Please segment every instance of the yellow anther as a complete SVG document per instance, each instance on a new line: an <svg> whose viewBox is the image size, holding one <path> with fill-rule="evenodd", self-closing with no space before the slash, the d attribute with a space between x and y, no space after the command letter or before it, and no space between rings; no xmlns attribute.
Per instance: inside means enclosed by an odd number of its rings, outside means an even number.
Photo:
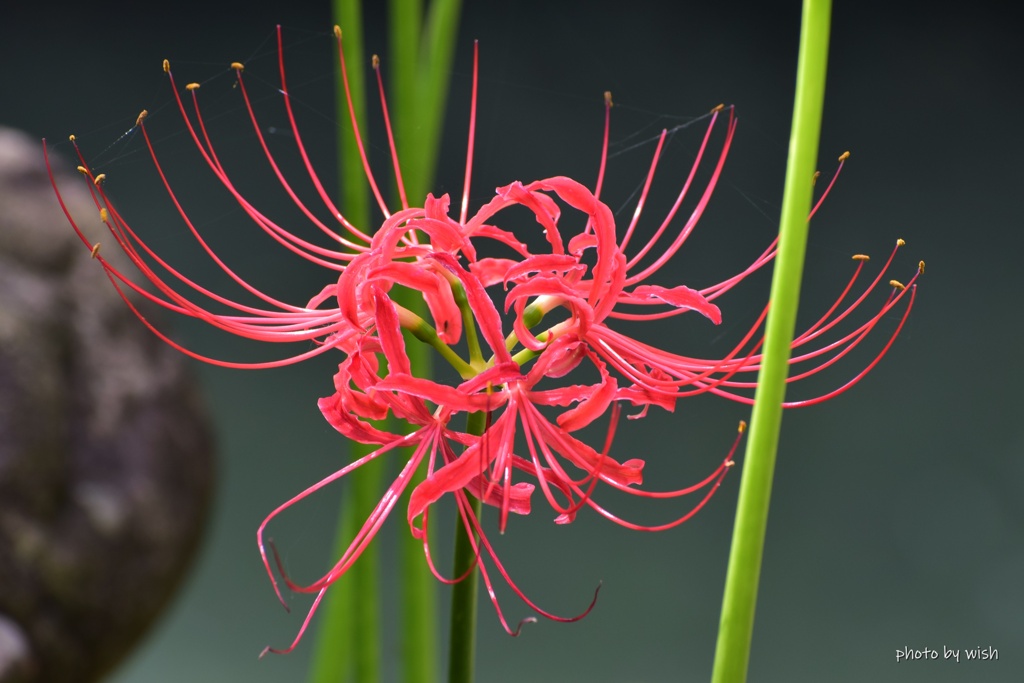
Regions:
<svg viewBox="0 0 1024 683"><path fill-rule="evenodd" d="M714 107L709 113L714 113L721 112L724 108L724 103L720 103L720 104Z"/></svg>
<svg viewBox="0 0 1024 683"><path fill-rule="evenodd" d="M84 175L88 176L89 174L88 170L83 166L79 165L78 167L77 165L77 171L83 175Z"/></svg>
<svg viewBox="0 0 1024 683"><path fill-rule="evenodd" d="M69 141L74 142L76 141L76 137L74 134L70 134L72 135L69 135Z"/></svg>
<svg viewBox="0 0 1024 683"><path fill-rule="evenodd" d="M604 99L606 107L613 107L612 95L611 91L604 91Z"/></svg>
<svg viewBox="0 0 1024 683"><path fill-rule="evenodd" d="M846 151L838 157L838 161L841 162L845 162L850 156L850 151Z"/></svg>
<svg viewBox="0 0 1024 683"><path fill-rule="evenodd" d="M170 69L170 67L169 60L165 59L164 59L162 63L162 66L165 73L169 73Z"/></svg>
<svg viewBox="0 0 1024 683"><path fill-rule="evenodd" d="M137 118L136 123L137 126L141 124L146 117L148 116L148 111L144 109L140 113Z"/></svg>
<svg viewBox="0 0 1024 683"><path fill-rule="evenodd" d="M897 240L897 246L900 247L904 246L907 243L901 238Z"/></svg>
<svg viewBox="0 0 1024 683"><path fill-rule="evenodd" d="M919 263L919 273L922 274L925 272L925 263L922 259Z"/></svg>
<svg viewBox="0 0 1024 683"><path fill-rule="evenodd" d="M196 90L200 88L200 84L198 83L193 82L191 83L190 83L185 86L186 90L191 91Z"/></svg>
<svg viewBox="0 0 1024 683"><path fill-rule="evenodd" d="M378 54L373 54L371 58L371 64L373 69L375 70L379 69L380 64L380 60Z"/></svg>
<svg viewBox="0 0 1024 683"><path fill-rule="evenodd" d="M905 285L900 282L901 281L894 280L890 280L889 285L900 290L904 290L905 289Z"/></svg>
<svg viewBox="0 0 1024 683"><path fill-rule="evenodd" d="M821 172L819 171L815 171L812 178L812 186L816 185L816 183L821 174Z"/></svg>
<svg viewBox="0 0 1024 683"><path fill-rule="evenodd" d="M868 261L870 260L870 256L865 254L856 254L852 256L852 259L858 261Z"/></svg>
<svg viewBox="0 0 1024 683"><path fill-rule="evenodd" d="M342 31L340 27L341 26L335 25L333 29L336 38L340 40L342 37Z"/></svg>
<svg viewBox="0 0 1024 683"><path fill-rule="evenodd" d="M232 62L230 66L233 69L240 72L245 70L244 69L244 64L240 62Z"/></svg>
<svg viewBox="0 0 1024 683"><path fill-rule="evenodd" d="M106 223L109 219L109 211L105 208L100 208L100 218L102 222Z"/></svg>
<svg viewBox="0 0 1024 683"><path fill-rule="evenodd" d="M91 251L91 258L95 259L98 254L100 249L101 243L97 242L92 246Z"/></svg>
<svg viewBox="0 0 1024 683"><path fill-rule="evenodd" d="M742 420L739 423L738 430L739 434L744 434L747 428L747 425L746 421Z"/></svg>
<svg viewBox="0 0 1024 683"><path fill-rule="evenodd" d="M725 463L725 467L730 468L734 466L736 462L730 459L731 460L726 461Z"/></svg>
<svg viewBox="0 0 1024 683"><path fill-rule="evenodd" d="M93 183L98 187L101 183L105 181L106 177L107 176L103 173L102 173L94 177Z"/></svg>

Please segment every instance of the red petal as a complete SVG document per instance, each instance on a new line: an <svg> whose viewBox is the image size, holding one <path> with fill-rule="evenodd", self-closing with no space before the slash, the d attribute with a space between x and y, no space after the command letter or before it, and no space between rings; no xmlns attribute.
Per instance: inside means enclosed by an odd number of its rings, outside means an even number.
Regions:
<svg viewBox="0 0 1024 683"><path fill-rule="evenodd" d="M395 434L379 430L368 423L352 416L341 403L340 396L336 394L332 396L319 399L318 405L325 418L335 429L348 438L363 444L387 444L402 437Z"/></svg>
<svg viewBox="0 0 1024 683"><path fill-rule="evenodd" d="M388 279L420 292L425 300L433 318L438 336L445 344L455 344L461 336L462 328L461 312L455 302L450 283L445 278L421 263L391 262L383 266L372 270L366 277L373 278Z"/></svg>
<svg viewBox="0 0 1024 683"><path fill-rule="evenodd" d="M507 278L507 274L510 268L519 263L515 260L502 258L483 258L469 264L470 272L480 280L482 285L486 287L505 282Z"/></svg>
<svg viewBox="0 0 1024 683"><path fill-rule="evenodd" d="M379 391L393 391L431 401L454 412L471 412L496 409L505 403L507 396L505 392L485 393L470 393L426 379L414 377L408 374L390 373L376 386Z"/></svg>
<svg viewBox="0 0 1024 683"><path fill-rule="evenodd" d="M379 287L373 286L373 292L375 303L375 314L377 326L377 332L384 354L388 361L388 373L411 373L411 363L407 353L396 309L394 304Z"/></svg>
<svg viewBox="0 0 1024 683"><path fill-rule="evenodd" d="M483 336L487 342L499 363L511 362L511 356L505 346L500 315L492 302L480 280L463 268L453 256L445 253L438 253L430 256L460 280L466 293L467 300Z"/></svg>
<svg viewBox="0 0 1024 683"><path fill-rule="evenodd" d="M678 308L697 311L712 321L716 325L721 323L722 319L720 309L715 305L709 302L701 293L686 286L680 286L669 288L653 285L639 285L632 292L624 293L619 300L624 303L649 303L653 301L659 301Z"/></svg>
<svg viewBox="0 0 1024 683"><path fill-rule="evenodd" d="M564 249L557 225L560 214L560 210L554 200L543 194L531 191L524 187L521 182L517 181L509 185L497 189L498 196L524 206L532 211L544 230L544 235L550 244L554 253L563 255Z"/></svg>

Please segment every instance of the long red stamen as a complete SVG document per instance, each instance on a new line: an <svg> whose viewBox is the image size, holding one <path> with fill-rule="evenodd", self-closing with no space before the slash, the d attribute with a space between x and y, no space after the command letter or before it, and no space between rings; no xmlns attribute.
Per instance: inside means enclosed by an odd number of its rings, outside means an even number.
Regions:
<svg viewBox="0 0 1024 683"><path fill-rule="evenodd" d="M610 132L610 113L613 105L612 94L609 90L604 93L604 101L605 117L603 134L602 139L602 148L597 178L595 184L594 195L596 199L600 199L607 164ZM588 222L588 230L590 226Z"/></svg>
<svg viewBox="0 0 1024 683"><path fill-rule="evenodd" d="M667 137L667 129L663 129L659 137L643 187L631 220L619 245L620 250L625 252L645 206L646 201L657 167L664 144ZM648 252L661 233L659 231L640 252L640 253L627 263L627 268ZM688 187L689 179L684 186L683 195ZM668 224L663 224L663 229Z"/></svg>
<svg viewBox="0 0 1024 683"><path fill-rule="evenodd" d="M162 259L130 228L107 198L103 189L93 182L88 184L94 200L117 242L133 262L151 282L181 308L167 306L179 313L193 314L204 319L208 318L223 322L249 321L254 319L216 315L196 306L169 287L146 263L134 245L139 245L147 255L181 282L195 291L217 302L241 311L256 315L277 318L314 315L318 317L327 313L293 306L273 299L262 298L285 310L279 311L253 308L230 300L198 285L181 274ZM146 297L147 293L110 266L108 269L126 284ZM198 239L198 234L185 216L172 192L173 201ZM91 171L83 165L87 178L93 178ZM51 169L51 182L59 196ZM76 152L85 164L84 159L75 143ZM144 136L148 140L144 125L140 122ZM147 296L162 305L166 302ZM264 322L256 318L257 323Z"/></svg>
<svg viewBox="0 0 1024 683"><path fill-rule="evenodd" d="M475 139L478 87L479 47L478 41L474 41L473 69L470 114L465 171L459 221L460 225L465 225L467 218Z"/></svg>
<svg viewBox="0 0 1024 683"><path fill-rule="evenodd" d="M708 204L721 174L737 124L730 106L726 136L719 154L718 160L702 195L691 215L669 247L650 265L640 272L629 276L626 280L627 286L643 281L658 270L673 257L695 227ZM690 173L676 200L652 239L639 254L630 260L627 267L632 268L647 252L660 237L674 218L684 199L705 151L714 125L720 112L717 109L714 113Z"/></svg>
<svg viewBox="0 0 1024 683"><path fill-rule="evenodd" d="M391 215L383 199L368 162L357 120L351 94L342 44L342 32L339 26L334 26L334 32L336 37L337 47L344 91L348 108L355 141L364 169L364 173L380 209L386 219ZM284 70L282 57L281 65L282 83L282 89L284 89ZM279 51L281 48L280 25L278 31L278 39ZM291 116L291 109L286 96L285 102L288 106L289 116Z"/></svg>
<svg viewBox="0 0 1024 683"><path fill-rule="evenodd" d="M400 166L389 114L389 109L386 101L385 90L381 73L379 57L375 53L371 61L376 77L386 132L388 139L396 182L401 204L403 209L408 209L409 207Z"/></svg>
<svg viewBox="0 0 1024 683"><path fill-rule="evenodd" d="M271 168L282 187L295 205L316 227L337 242L354 252L365 251L370 239L368 235L354 226L332 202L326 201L325 205L335 219L360 242L354 242L337 233L319 219L299 198L279 167L274 156L270 151L258 121L247 90L240 65L235 68L237 82L258 141ZM273 231L291 240L296 239L287 231L274 224ZM351 254L342 253L334 258L342 259L351 258ZM292 130L293 136L301 140L298 130ZM241 201L248 207L248 202L236 196Z"/></svg>

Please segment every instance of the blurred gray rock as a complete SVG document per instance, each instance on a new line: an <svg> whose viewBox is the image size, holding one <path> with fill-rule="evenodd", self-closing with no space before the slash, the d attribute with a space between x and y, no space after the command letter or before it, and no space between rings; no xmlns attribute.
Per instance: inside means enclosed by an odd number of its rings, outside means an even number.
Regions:
<svg viewBox="0 0 1024 683"><path fill-rule="evenodd" d="M43 164L41 145L17 132L0 128L0 683L97 681L130 651L170 599L200 541L213 487L213 450L210 426L195 385L185 370L184 358L153 336L121 301L99 266L77 240L58 207ZM99 235L98 216L80 176L62 173L58 181L74 214Z"/></svg>

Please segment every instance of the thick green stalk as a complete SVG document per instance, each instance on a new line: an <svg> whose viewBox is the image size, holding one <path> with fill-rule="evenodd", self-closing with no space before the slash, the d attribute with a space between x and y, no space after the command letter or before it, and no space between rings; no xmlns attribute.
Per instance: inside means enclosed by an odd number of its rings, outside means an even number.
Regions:
<svg viewBox="0 0 1024 683"><path fill-rule="evenodd" d="M399 625L399 647L401 655L401 675L404 683L434 683L437 675L437 608L436 583L425 562L422 541L415 539L408 531L403 512L398 529L399 585L400 606ZM431 377L433 358L430 345L416 342L407 344L406 348L412 370L416 377ZM422 298L415 292L404 291L396 289L392 291L396 302L417 312L424 313L425 306ZM425 479L428 463L425 457L414 477L414 484ZM410 485L397 507L402 511L407 509L412 488ZM403 456L411 456L413 449L402 449Z"/></svg>
<svg viewBox="0 0 1024 683"><path fill-rule="evenodd" d="M453 576L458 577L469 572L465 579L453 587L450 621L449 668L449 683L472 683L474 675L478 592L478 572L473 568L478 559L470 535L473 531L466 529L459 516L456 528ZM478 412L470 415L467 421L467 433L482 435L486 427L486 413ZM471 510L469 514L479 518L482 506L480 500L467 495Z"/></svg>
<svg viewBox="0 0 1024 683"><path fill-rule="evenodd" d="M329 590L322 606L310 676L311 683L340 683L381 680L379 556L376 544L370 544L347 574ZM339 129L337 138L340 175L340 207L349 221L364 229L370 229L370 201L364 172L351 125L338 68L336 107ZM332 558L340 557L360 527L363 514L370 510L380 495L386 464L383 459L363 467L351 478L347 493L342 500ZM366 121L365 62L363 55L362 13L360 0L332 0L333 17L343 32L343 47L347 63L349 83L357 122ZM372 447L351 443L348 458L355 459L371 451Z"/></svg>
<svg viewBox="0 0 1024 683"><path fill-rule="evenodd" d="M390 0L389 7L390 58L384 66L390 85L392 116L404 183L409 203L420 207L433 183L454 48L456 44L460 4L459 0L434 0L430 5L425 23L422 0ZM399 541L401 585L400 647L403 683L432 683L438 670L437 606L436 585L425 564L421 542L403 533ZM432 357L426 345L411 344L407 346L414 373L420 377L430 377ZM398 298L398 303L421 315L426 314L422 297L410 296ZM403 509L408 505L411 486L398 506ZM426 460L416 476L418 480L426 476ZM423 98L424 87L430 88L430 98ZM434 49L433 40L440 40L440 49Z"/></svg>
<svg viewBox="0 0 1024 683"><path fill-rule="evenodd" d="M392 65L388 66L396 87L394 91L395 134L410 203L421 203L432 185L440 144L461 8L461 0L432 0L424 18L421 0L391 0L390 5Z"/></svg>
<svg viewBox="0 0 1024 683"><path fill-rule="evenodd" d="M383 67L391 82L392 110L399 156L410 203L420 206L433 179L459 17L460 0L434 0L424 26L421 0L392 0L389 26L393 59ZM346 580L333 587L322 609L325 613L312 675L314 683L380 680L381 668L379 584L380 566L375 544L371 544L346 576ZM406 533L399 536L400 574L400 642L403 680L407 683L432 683L437 673L436 602L435 585L425 569L421 544ZM352 222L371 231L369 199L362 164L356 148L342 91L339 87L338 104L340 124L339 149L343 210ZM335 20L342 29L352 98L358 122L366 121L366 62L363 56L361 6L359 0L332 0ZM354 513L379 498L385 465L383 461L361 469L342 508L336 552L340 552L358 529L359 516ZM406 347L415 376L430 377L432 358L428 346L413 343ZM395 292L396 302L417 314L425 314L423 300L413 292ZM353 445L353 458L367 451L361 446ZM364 140L368 140L365 128L361 130Z"/></svg>
<svg viewBox="0 0 1024 683"><path fill-rule="evenodd" d="M421 542L403 530L398 541L401 617L399 621L399 647L402 663L402 680L406 683L432 683L437 675L437 599L433 576L425 569ZM407 185L408 200L414 203L423 201L418 189L429 180L420 178L416 168L409 165L403 132L408 126L415 125L416 110L413 105L416 89L415 67L422 22L422 0L392 0L389 4L389 43L390 59L384 63L384 72L388 77L393 124L396 129L396 145L402 165L402 176ZM418 357L411 359L417 376L427 377L423 372L431 360L423 344L409 344L406 349L418 353ZM402 303L418 314L423 314L423 302L408 300ZM411 486L397 506L401 511L408 508ZM425 478L427 463L425 459L415 477L415 482Z"/></svg>
<svg viewBox="0 0 1024 683"><path fill-rule="evenodd" d="M793 119L780 226L780 238L770 296L770 307L765 334L764 357L759 376L746 451L723 601L712 683L742 683L746 679L771 489L779 436L789 357L795 326L812 194L812 179L817 157L824 97L831 11L831 0L804 0Z"/></svg>

